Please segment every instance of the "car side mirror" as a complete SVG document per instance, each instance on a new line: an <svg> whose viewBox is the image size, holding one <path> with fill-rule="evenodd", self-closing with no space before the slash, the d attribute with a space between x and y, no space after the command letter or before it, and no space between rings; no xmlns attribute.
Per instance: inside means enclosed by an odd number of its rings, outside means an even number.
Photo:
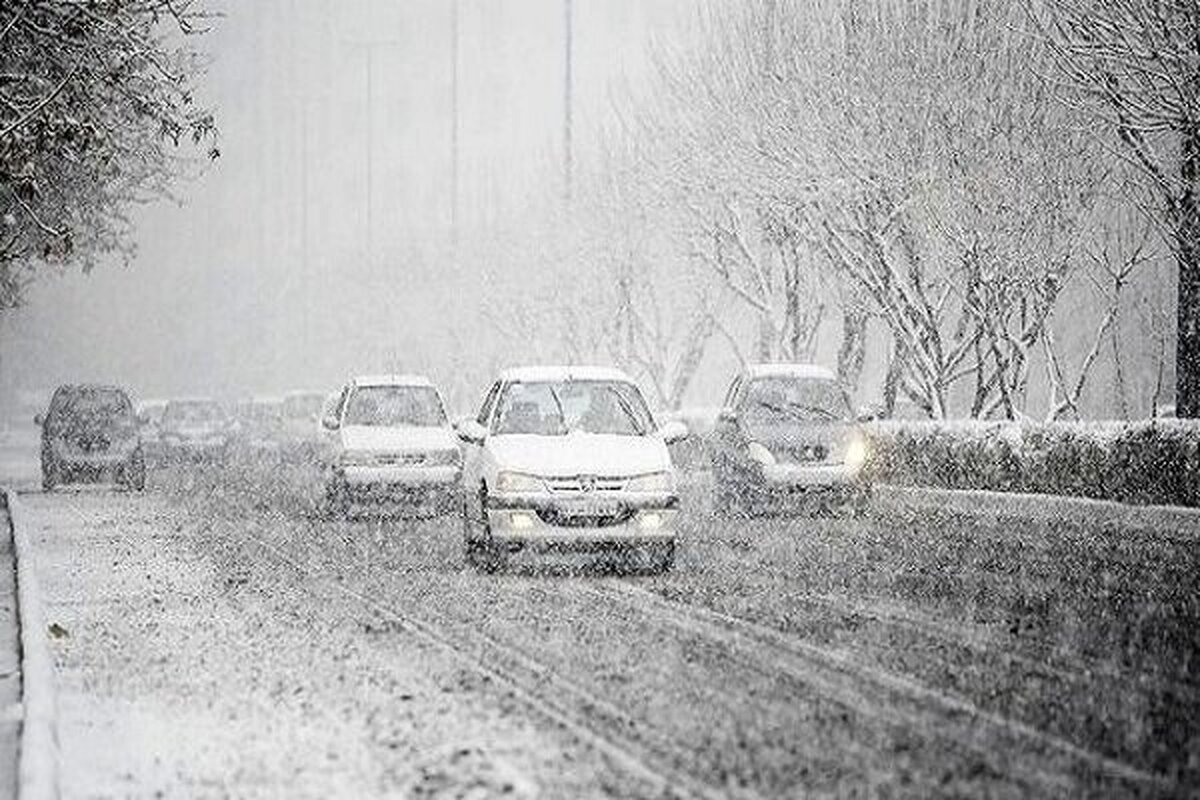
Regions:
<svg viewBox="0 0 1200 800"><path fill-rule="evenodd" d="M882 418L883 414L882 410L876 406L863 406L858 409L855 417L857 422L864 423L874 422Z"/></svg>
<svg viewBox="0 0 1200 800"><path fill-rule="evenodd" d="M690 432L686 424L677 420L674 420L663 423L659 428L659 433L666 445L672 445L684 440L689 436Z"/></svg>
<svg viewBox="0 0 1200 800"><path fill-rule="evenodd" d="M327 413L321 419L321 424L322 428L328 431L337 431L340 427L340 423L336 415L332 413Z"/></svg>
<svg viewBox="0 0 1200 800"><path fill-rule="evenodd" d="M475 420L465 420L454 427L459 439L468 444L473 444L478 445L483 443L487 436L487 432L485 428Z"/></svg>
<svg viewBox="0 0 1200 800"><path fill-rule="evenodd" d="M36 426L40 427L44 426L46 420L44 414L38 413L40 414L36 414L33 421Z"/></svg>
<svg viewBox="0 0 1200 800"><path fill-rule="evenodd" d="M738 415L736 410L731 408L723 408L718 416L718 421L724 423L730 423L728 424L736 423L738 419Z"/></svg>

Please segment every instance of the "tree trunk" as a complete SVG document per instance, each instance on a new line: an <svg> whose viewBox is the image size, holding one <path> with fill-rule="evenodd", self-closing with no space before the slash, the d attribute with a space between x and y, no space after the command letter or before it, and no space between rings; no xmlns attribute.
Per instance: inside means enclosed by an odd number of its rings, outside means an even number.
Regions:
<svg viewBox="0 0 1200 800"><path fill-rule="evenodd" d="M1177 377L1176 414L1182 418L1200 418L1200 200L1197 196L1197 183L1200 178L1200 127L1194 127L1183 134L1181 176L1183 183L1183 192L1178 206L1175 232L1178 268L1176 373Z"/></svg>
<svg viewBox="0 0 1200 800"><path fill-rule="evenodd" d="M839 381L845 391L853 397L857 395L858 386L864 363L867 319L867 314L860 309L847 307L843 313L843 336L841 348L839 349L837 367Z"/></svg>

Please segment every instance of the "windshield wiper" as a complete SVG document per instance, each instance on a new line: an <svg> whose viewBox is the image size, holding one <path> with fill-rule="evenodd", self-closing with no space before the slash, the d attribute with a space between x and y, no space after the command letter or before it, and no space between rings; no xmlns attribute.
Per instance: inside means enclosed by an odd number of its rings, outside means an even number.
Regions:
<svg viewBox="0 0 1200 800"><path fill-rule="evenodd" d="M548 389L555 403L559 416L559 423L558 427L559 433L550 435L557 435L562 436L568 433L565 417L565 411L561 401L553 385L548 385Z"/></svg>
<svg viewBox="0 0 1200 800"><path fill-rule="evenodd" d="M789 408L822 415L825 419L839 419L839 415L823 407L798 403L789 403Z"/></svg>
<svg viewBox="0 0 1200 800"><path fill-rule="evenodd" d="M637 416L628 400L612 387L605 387L616 399L617 403L630 420L637 435L644 436L646 432L644 427L639 421Z"/></svg>

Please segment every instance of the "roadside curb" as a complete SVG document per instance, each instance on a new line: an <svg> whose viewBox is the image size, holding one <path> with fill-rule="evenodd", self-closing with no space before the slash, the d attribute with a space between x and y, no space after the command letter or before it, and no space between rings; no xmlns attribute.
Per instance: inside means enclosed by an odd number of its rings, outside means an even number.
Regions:
<svg viewBox="0 0 1200 800"><path fill-rule="evenodd" d="M15 491L3 487L2 493L8 512L16 564L16 580L22 679L22 716L17 787L17 800L56 800L59 795L58 773L59 751L57 728L57 706L54 668L47 642L45 620L36 572L34 551L24 529L23 509Z"/></svg>
<svg viewBox="0 0 1200 800"><path fill-rule="evenodd" d="M1017 515L1026 519L1041 521L1101 520L1105 523L1138 530L1170 535L1190 540L1200 538L1200 509L1186 507L1129 505L1113 501L1057 495L975 490L958 490L888 484L876 484L874 488L875 499L879 504L905 507L920 510L938 510L956 513L999 515Z"/></svg>

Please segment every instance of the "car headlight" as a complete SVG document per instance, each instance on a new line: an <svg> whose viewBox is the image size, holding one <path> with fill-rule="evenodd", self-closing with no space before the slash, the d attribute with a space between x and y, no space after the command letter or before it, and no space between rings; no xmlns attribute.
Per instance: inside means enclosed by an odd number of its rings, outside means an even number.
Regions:
<svg viewBox="0 0 1200 800"><path fill-rule="evenodd" d="M852 470L856 471L860 469L865 465L868 455L868 450L865 442L862 438L856 437L850 441L847 447L844 458L845 465Z"/></svg>
<svg viewBox="0 0 1200 800"><path fill-rule="evenodd" d="M748 455L751 460L762 465L772 465L776 463L776 458L765 446L757 442L750 442L747 447Z"/></svg>
<svg viewBox="0 0 1200 800"><path fill-rule="evenodd" d="M515 493L538 492L543 491L545 485L542 479L533 475L515 472L500 472L497 477L495 488L499 493Z"/></svg>
<svg viewBox="0 0 1200 800"><path fill-rule="evenodd" d="M670 472L664 471L638 476L630 479L626 485L626 490L634 492L645 492L668 493L674 491L674 481L673 476Z"/></svg>
<svg viewBox="0 0 1200 800"><path fill-rule="evenodd" d="M456 448L451 450L437 451L429 452L424 459L427 466L457 466L460 462L460 452Z"/></svg>

